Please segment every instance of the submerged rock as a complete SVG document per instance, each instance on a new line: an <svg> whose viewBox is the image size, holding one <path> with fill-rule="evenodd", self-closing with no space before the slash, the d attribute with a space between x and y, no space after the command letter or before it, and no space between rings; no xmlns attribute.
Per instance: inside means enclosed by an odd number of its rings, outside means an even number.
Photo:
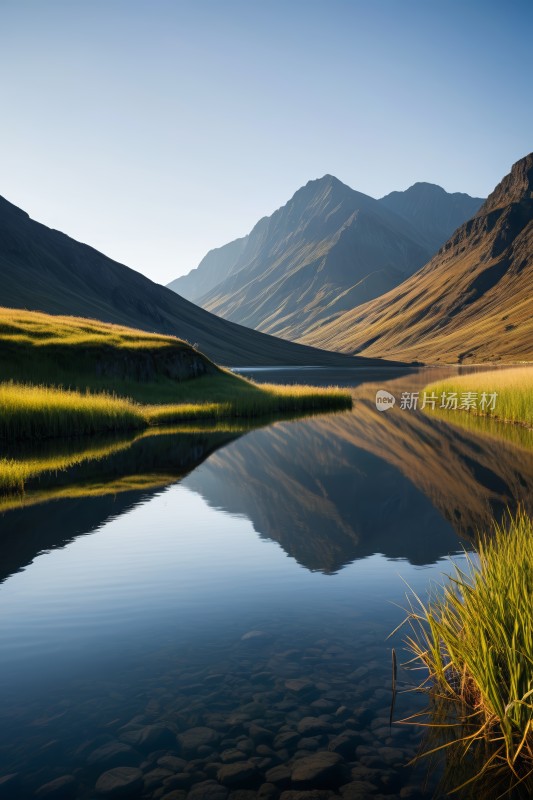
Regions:
<svg viewBox="0 0 533 800"><path fill-rule="evenodd" d="M111 768L117 766L138 766L140 761L140 756L131 746L123 742L116 741L112 741L102 745L93 751L87 758L87 765L92 766L108 767Z"/></svg>
<svg viewBox="0 0 533 800"><path fill-rule="evenodd" d="M188 793L187 800L226 800L228 793L228 789L216 781L214 780L208 780L194 785Z"/></svg>
<svg viewBox="0 0 533 800"><path fill-rule="evenodd" d="M310 787L329 788L338 784L341 778L341 772L340 767L343 759L336 753L321 751L299 759L294 763L291 774L291 779L293 784L298 787Z"/></svg>
<svg viewBox="0 0 533 800"><path fill-rule="evenodd" d="M37 791L35 795L38 800L71 800L75 797L77 788L75 778L71 775L64 775L41 786ZM16 797L16 792L10 797ZM9 797L6 793L5 798Z"/></svg>
<svg viewBox="0 0 533 800"><path fill-rule="evenodd" d="M217 775L218 780L224 785L232 788L245 787L252 785L257 782L259 776L256 765L252 762L248 761L243 761L225 765L220 768Z"/></svg>
<svg viewBox="0 0 533 800"><path fill-rule="evenodd" d="M219 739L216 731L211 728L200 726L196 727L193 727L178 735L178 742L185 753L193 753L201 746L214 744Z"/></svg>
<svg viewBox="0 0 533 800"><path fill-rule="evenodd" d="M96 792L110 798L133 798L140 794L143 788L143 774L140 769L129 767L117 767L103 773L99 778L95 786Z"/></svg>

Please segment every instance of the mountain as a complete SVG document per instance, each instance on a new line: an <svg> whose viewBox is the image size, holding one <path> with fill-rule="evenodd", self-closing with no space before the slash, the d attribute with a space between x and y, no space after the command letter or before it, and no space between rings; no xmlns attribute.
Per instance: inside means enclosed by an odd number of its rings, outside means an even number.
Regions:
<svg viewBox="0 0 533 800"><path fill-rule="evenodd" d="M440 186L424 182L418 182L404 191L394 191L380 199L380 203L403 217L429 242L433 254L446 242L458 227L477 213L483 202L483 198L472 197L464 193L448 193Z"/></svg>
<svg viewBox="0 0 533 800"><path fill-rule="evenodd" d="M235 240L223 246L209 251L197 267L188 274L177 279L168 284L169 288L184 297L194 302L197 294L196 287L200 283L202 287L202 293L207 292L230 274L245 248L249 237L247 236Z"/></svg>
<svg viewBox="0 0 533 800"><path fill-rule="evenodd" d="M329 320L392 289L424 264L447 238L455 221L464 222L483 201L463 195L449 195L441 188L419 183L405 192L397 192L378 201L347 186L329 174L320 179L309 182L297 192L286 205L259 221L248 236L209 253L195 271L168 284L171 288L216 314L249 327L290 339L297 339Z"/></svg>
<svg viewBox="0 0 533 800"><path fill-rule="evenodd" d="M461 226L423 269L386 295L353 310L303 338L304 342L346 352L402 359L414 359L436 362L512 361L533 359L533 152L513 165L511 171L494 190L473 218Z"/></svg>
<svg viewBox="0 0 533 800"><path fill-rule="evenodd" d="M148 331L175 335L192 343L218 363L231 366L288 364L295 365L331 365L346 366L369 365L366 360L354 360L338 354L323 352L270 337L216 317L131 269L114 261L90 247L32 220L26 213L0 197L0 260L1 302L4 306L52 313L92 317L102 321L122 324Z"/></svg>

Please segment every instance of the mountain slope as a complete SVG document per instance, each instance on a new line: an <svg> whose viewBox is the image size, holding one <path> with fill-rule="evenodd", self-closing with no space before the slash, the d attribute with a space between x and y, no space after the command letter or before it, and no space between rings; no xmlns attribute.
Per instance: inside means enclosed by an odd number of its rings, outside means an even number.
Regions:
<svg viewBox="0 0 533 800"><path fill-rule="evenodd" d="M211 289L230 274L245 248L248 240L248 236L235 240L223 246L209 251L197 267L184 276L169 283L167 287L186 298L194 302L198 297ZM198 285L202 287L198 292Z"/></svg>
<svg viewBox="0 0 533 800"><path fill-rule="evenodd" d="M138 328L147 331L175 335L196 345L213 360L225 365L311 364L348 366L367 365L365 360L354 361L339 354L326 353L260 334L216 317L131 269L114 261L90 247L30 219L29 215L0 197L0 258L1 304L8 307L88 317Z"/></svg>
<svg viewBox="0 0 533 800"><path fill-rule="evenodd" d="M395 358L441 361L533 360L533 152L516 163L473 218L460 227L439 252L423 269L389 293L348 313L304 338L305 342L346 352Z"/></svg>
<svg viewBox="0 0 533 800"><path fill-rule="evenodd" d="M378 201L352 189L329 174L302 187L287 204L259 222L247 237L210 253L195 271L172 282L170 286L214 313L253 328L292 339L300 337L322 323L390 290L424 264L447 237L450 221L458 217L462 223L482 202L467 196L448 194L438 187L431 187L430 192L434 199L427 209L425 185ZM232 266L228 262L235 252L240 253ZM213 285L217 269L220 277L218 284ZM470 204L458 199L469 198ZM433 217L442 217L442 224Z"/></svg>
<svg viewBox="0 0 533 800"><path fill-rule="evenodd" d="M429 243L433 254L445 243L459 226L476 214L484 201L483 198L472 197L464 193L448 193L440 186L424 182L417 182L406 190L393 192L380 199L381 204L405 218Z"/></svg>

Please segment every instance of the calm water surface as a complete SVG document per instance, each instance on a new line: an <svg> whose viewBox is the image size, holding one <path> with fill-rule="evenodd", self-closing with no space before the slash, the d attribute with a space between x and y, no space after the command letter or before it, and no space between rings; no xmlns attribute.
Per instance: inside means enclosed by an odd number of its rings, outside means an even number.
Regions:
<svg viewBox="0 0 533 800"><path fill-rule="evenodd" d="M402 650L402 634L386 638L404 617L407 585L423 596L470 544L473 531L518 503L531 507L533 464L530 442L504 440L497 431L466 430L398 407L380 415L374 407L375 389L418 391L428 382L428 372L403 374L304 370L282 373L282 379L351 385L354 393L353 412L276 423L253 431L169 433L101 445L107 457L90 456L64 471L43 476L29 487L24 503L6 504L0 519L0 689L2 696L0 735L0 797L135 797L202 800L270 800L289 789L356 798L428 798L439 794L439 765L406 766L422 744L420 728L389 723L391 696L391 647ZM403 691L396 700L396 721L425 707L422 695ZM415 685L417 675L402 669L399 678L402 690ZM257 380L281 380L277 372L253 372ZM49 451L24 454L45 458ZM82 454L88 443L74 445Z"/></svg>

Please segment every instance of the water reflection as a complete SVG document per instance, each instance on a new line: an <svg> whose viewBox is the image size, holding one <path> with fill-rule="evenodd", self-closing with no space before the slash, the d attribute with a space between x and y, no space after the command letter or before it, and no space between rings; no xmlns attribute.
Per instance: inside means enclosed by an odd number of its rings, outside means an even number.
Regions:
<svg viewBox="0 0 533 800"><path fill-rule="evenodd" d="M16 456L22 464L28 464L32 475L27 481L24 494L7 494L0 498L0 581L31 563L38 553L65 546L78 536L92 532L109 520L121 516L139 504L146 502L165 486L180 480L216 450L239 436L239 431L216 431L170 432L156 431L136 436L104 438L94 441L50 442L31 447L26 445L15 451L5 451L4 457Z"/></svg>
<svg viewBox="0 0 533 800"><path fill-rule="evenodd" d="M461 548L462 541L491 525L492 519L521 504L530 511L533 506L533 453L521 445L531 431L521 431L518 446L494 425L486 436L487 425L467 429L417 411L409 412L395 408L383 414L375 409L375 393L384 386L398 397L402 391L419 389L435 376L422 373L374 383L368 382L354 389L354 412L325 416L296 425L279 423L264 431L256 432L215 455L186 480L186 485L200 493L208 503L231 513L247 515L259 533L278 542L296 561L310 569L333 573L354 559L380 552L390 558L407 558L414 564L429 564Z"/></svg>
<svg viewBox="0 0 533 800"><path fill-rule="evenodd" d="M34 465L24 496L4 500L0 520L0 637L0 689L5 693L0 728L0 776L13 773L12 784L0 784L0 795L29 798L50 781L64 779L64 796L92 800L99 777L114 765L142 771L138 792L145 798L183 800L275 800L284 788L327 788L342 797L431 798L438 775L424 785L424 773L404 767L419 745L420 731L390 725L390 632L401 620L406 580L421 594L442 569L441 556L454 552L501 509L521 503L532 511L533 457L526 438L509 439L493 426L489 431L455 425L416 412L376 412L375 389L415 390L439 375L412 372L401 376L369 376L354 387L354 412L276 423L264 429L173 432L12 452ZM404 693L398 699L398 718L414 712L418 699ZM313 776L299 782L290 772L304 758ZM316 752L329 754L331 768L313 759ZM324 382L344 382L329 373Z"/></svg>

